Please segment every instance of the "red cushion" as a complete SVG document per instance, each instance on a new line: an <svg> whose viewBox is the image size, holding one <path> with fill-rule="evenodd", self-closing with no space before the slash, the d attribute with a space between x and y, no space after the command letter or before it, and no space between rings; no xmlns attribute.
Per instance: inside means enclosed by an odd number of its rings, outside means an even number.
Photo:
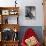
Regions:
<svg viewBox="0 0 46 46"><path fill-rule="evenodd" d="M34 36L36 37L37 36L35 32L34 32L32 28L28 28L30 29L26 29L28 30L26 31L24 36L22 40L22 44L21 42L22 46L26 46L25 39L29 39L27 38ZM37 45L36 44L36 46L37 46Z"/></svg>

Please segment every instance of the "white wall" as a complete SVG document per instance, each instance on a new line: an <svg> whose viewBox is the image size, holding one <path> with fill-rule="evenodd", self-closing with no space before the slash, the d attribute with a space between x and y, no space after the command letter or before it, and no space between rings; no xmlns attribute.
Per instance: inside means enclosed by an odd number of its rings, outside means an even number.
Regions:
<svg viewBox="0 0 46 46"><path fill-rule="evenodd" d="M42 9L43 11L42 7L43 8L42 4L42 0L37 1L39 0L22 0L20 1L19 1L21 6L20 11L20 18L21 18L20 22L21 24L20 25L24 26L22 25L26 26L24 25L29 26L42 26L43 24L43 13ZM35 20L31 20L27 21L25 18L25 6L35 6L36 8L36 19Z"/></svg>
<svg viewBox="0 0 46 46"><path fill-rule="evenodd" d="M22 26L43 26L43 11L42 0L17 0L18 4L19 5L16 5L20 7L19 14L20 15L19 20L19 24ZM36 8L36 19L34 20L29 20L29 21L25 19L25 6L35 6ZM16 0L0 0L0 6L4 7L4 6L8 7L6 6L14 6L15 5L14 1Z"/></svg>

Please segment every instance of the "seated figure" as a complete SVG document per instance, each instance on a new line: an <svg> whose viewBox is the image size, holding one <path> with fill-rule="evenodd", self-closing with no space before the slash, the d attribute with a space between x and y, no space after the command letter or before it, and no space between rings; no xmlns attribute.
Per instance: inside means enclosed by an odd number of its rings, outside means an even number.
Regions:
<svg viewBox="0 0 46 46"><path fill-rule="evenodd" d="M36 33L32 30L34 29L28 28L30 29L26 29L28 30L26 31L21 43L21 46L41 46L41 45L38 39L37 40L37 36Z"/></svg>

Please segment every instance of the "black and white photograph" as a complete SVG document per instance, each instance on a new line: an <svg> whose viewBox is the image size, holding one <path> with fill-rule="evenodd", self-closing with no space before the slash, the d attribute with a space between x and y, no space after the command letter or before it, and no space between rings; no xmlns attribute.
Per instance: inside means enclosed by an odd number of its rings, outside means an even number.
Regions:
<svg viewBox="0 0 46 46"><path fill-rule="evenodd" d="M36 14L36 10L35 6L26 6L25 9L25 15L26 19L35 19Z"/></svg>

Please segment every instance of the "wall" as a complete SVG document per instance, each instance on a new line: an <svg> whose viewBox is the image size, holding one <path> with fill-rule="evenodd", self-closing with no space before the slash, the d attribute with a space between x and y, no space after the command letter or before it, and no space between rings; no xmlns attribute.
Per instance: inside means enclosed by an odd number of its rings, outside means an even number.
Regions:
<svg viewBox="0 0 46 46"><path fill-rule="evenodd" d="M20 15L19 20L19 24L22 26L43 26L44 22L43 24L43 11L42 0L37 1L39 0L30 0L32 1L28 0L20 0L22 1L18 0L17 1L18 4L16 5L20 7L19 14ZM25 6L35 6L36 8L36 12L35 19L30 20L26 20L25 17ZM6 6L10 7L8 6L14 6L15 5L14 1L16 0L8 0L10 1L6 0L0 0L0 6L5 7L3 6L8 7Z"/></svg>
<svg viewBox="0 0 46 46"><path fill-rule="evenodd" d="M28 0L23 0L19 1L21 5L20 11L21 9L20 14L20 18L21 18L20 22L22 26L42 26L43 24L43 16L42 12L43 14L42 8L43 8L42 4L42 0L36 1L38 0L30 0L32 1ZM25 17L25 6L36 6L36 19L34 20L26 20Z"/></svg>
<svg viewBox="0 0 46 46"><path fill-rule="evenodd" d="M20 28L19 37L20 41L21 41L23 37L25 32L26 32L28 28L32 28L37 35L38 38L41 43L43 43L43 37L44 37L42 33L42 27L40 26L21 26Z"/></svg>

